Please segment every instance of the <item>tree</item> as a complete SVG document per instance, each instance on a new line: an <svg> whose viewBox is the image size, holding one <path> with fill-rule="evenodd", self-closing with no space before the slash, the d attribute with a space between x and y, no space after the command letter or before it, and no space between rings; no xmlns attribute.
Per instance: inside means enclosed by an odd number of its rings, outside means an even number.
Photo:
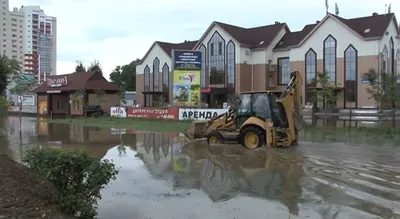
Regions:
<svg viewBox="0 0 400 219"><path fill-rule="evenodd" d="M87 69L88 72L100 72L102 75L102 67L98 60L95 60L92 62L91 63Z"/></svg>
<svg viewBox="0 0 400 219"><path fill-rule="evenodd" d="M370 69L369 71L363 74L363 79L370 83L370 87L367 88L367 91L370 96L369 99L372 99L377 102L380 109L388 109L395 108L399 101L397 97L398 97L398 88L397 81L399 77L396 75L391 75L384 72L379 73L374 69Z"/></svg>
<svg viewBox="0 0 400 219"><path fill-rule="evenodd" d="M20 73L21 69L21 68L18 62L14 59L9 59L6 55L2 54L4 55L0 55L0 95L4 95L5 92L7 88L7 86L11 79L13 78Z"/></svg>
<svg viewBox="0 0 400 219"><path fill-rule="evenodd" d="M336 108L337 99L336 90L339 86L337 84L333 84L329 82L329 76L324 72L316 74L318 77L312 82L318 86L311 91L312 95L313 102L322 102L323 104L323 108L328 108L333 109L331 108Z"/></svg>
<svg viewBox="0 0 400 219"><path fill-rule="evenodd" d="M75 68L75 72L86 72L86 68L85 67L81 61L77 61L77 64Z"/></svg>
<svg viewBox="0 0 400 219"><path fill-rule="evenodd" d="M100 72L102 75L102 67L98 60L93 60L88 67L85 67L82 62L83 61L77 61L77 64L75 68L75 72Z"/></svg>
<svg viewBox="0 0 400 219"><path fill-rule="evenodd" d="M116 66L116 68L111 72L110 76L110 80L115 83L120 87L122 92L129 91L135 91L136 89L136 67L139 63L140 61L141 60L137 59L130 63L121 67L122 66Z"/></svg>

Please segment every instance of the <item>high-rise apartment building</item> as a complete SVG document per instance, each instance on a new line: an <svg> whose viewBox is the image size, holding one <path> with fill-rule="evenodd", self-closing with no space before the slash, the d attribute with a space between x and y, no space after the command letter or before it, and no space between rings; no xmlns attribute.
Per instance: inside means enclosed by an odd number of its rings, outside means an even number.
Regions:
<svg viewBox="0 0 400 219"><path fill-rule="evenodd" d="M21 10L24 14L24 52L25 56L24 61L24 73L35 73L38 79L43 79L45 75L56 75L57 33L57 21L55 17L45 15L44 11L38 6L26 6L21 8Z"/></svg>
<svg viewBox="0 0 400 219"><path fill-rule="evenodd" d="M24 73L34 73L37 79L43 79L45 74L48 75L56 75L57 33L57 22L56 17L48 16L40 8L40 6L23 6L19 9L15 7L11 12L9 9L9 0L0 0L0 53L4 54L11 58L18 60Z"/></svg>
<svg viewBox="0 0 400 219"><path fill-rule="evenodd" d="M24 15L22 11L15 8L11 11L9 11L9 4L8 0L0 0L0 52L11 58L15 59L19 62L21 66L23 65L24 53L24 32L25 34L24 27Z"/></svg>

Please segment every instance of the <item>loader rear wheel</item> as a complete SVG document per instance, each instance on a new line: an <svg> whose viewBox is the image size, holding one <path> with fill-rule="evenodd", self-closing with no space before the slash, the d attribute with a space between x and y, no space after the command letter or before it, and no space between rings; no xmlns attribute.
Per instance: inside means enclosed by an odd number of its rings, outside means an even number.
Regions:
<svg viewBox="0 0 400 219"><path fill-rule="evenodd" d="M245 147L253 150L265 144L265 135L261 129L257 127L253 126L251 126L244 128L244 129L240 134L240 143Z"/></svg>
<svg viewBox="0 0 400 219"><path fill-rule="evenodd" d="M212 131L207 137L207 140L208 144L215 144L219 143L222 144L226 141L225 140L221 133L220 133L216 131Z"/></svg>

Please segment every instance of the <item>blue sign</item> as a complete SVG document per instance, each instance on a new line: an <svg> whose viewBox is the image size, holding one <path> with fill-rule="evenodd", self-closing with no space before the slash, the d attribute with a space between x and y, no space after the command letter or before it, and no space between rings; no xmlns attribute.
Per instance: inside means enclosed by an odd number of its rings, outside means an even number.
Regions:
<svg viewBox="0 0 400 219"><path fill-rule="evenodd" d="M192 50L194 51L182 50L175 50L173 51L174 69L179 70L201 70L202 56L202 52L200 51Z"/></svg>

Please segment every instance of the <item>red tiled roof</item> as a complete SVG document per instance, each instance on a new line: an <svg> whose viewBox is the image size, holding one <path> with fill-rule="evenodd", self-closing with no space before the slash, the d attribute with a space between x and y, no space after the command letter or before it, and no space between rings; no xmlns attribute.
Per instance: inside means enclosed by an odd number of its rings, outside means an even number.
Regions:
<svg viewBox="0 0 400 219"><path fill-rule="evenodd" d="M278 23L271 25L264 26L251 28L245 28L219 22L214 22L222 28L235 39L243 46L246 46L252 48L261 48L268 47L269 45L283 27L286 27L289 32L286 23Z"/></svg>
<svg viewBox="0 0 400 219"><path fill-rule="evenodd" d="M47 79L55 79L60 78L67 77L67 85L65 86L52 88L47 86L46 82L42 84L31 92L38 93L44 93L48 91L71 91L85 89L97 89L113 91L118 91L119 89L117 85L113 83L109 82L98 72L77 72L69 74L52 76L48 76Z"/></svg>
<svg viewBox="0 0 400 219"><path fill-rule="evenodd" d="M395 17L393 13L388 14L384 14L380 15L376 14L371 16L348 19L343 18L332 14L326 16L332 16L357 33L362 37L367 38L372 38L381 37L384 35L387 28L390 23ZM304 27L303 30L296 32L289 32L285 34L275 47L274 49L283 49L288 47L297 45L315 29L319 24L309 24ZM366 29L370 29L369 32L365 32Z"/></svg>

